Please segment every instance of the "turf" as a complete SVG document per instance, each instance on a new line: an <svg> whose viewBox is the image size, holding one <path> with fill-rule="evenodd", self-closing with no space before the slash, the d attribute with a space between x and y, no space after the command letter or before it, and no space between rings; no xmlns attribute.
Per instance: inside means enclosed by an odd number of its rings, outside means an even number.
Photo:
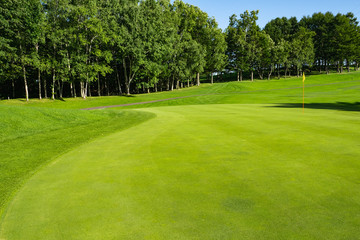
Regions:
<svg viewBox="0 0 360 240"><path fill-rule="evenodd" d="M360 187L359 162L360 150L358 146L359 136L358 113L327 110L309 110L304 114L298 109L287 109L264 105L206 105L200 106L154 108L147 110L158 117L135 127L97 140L64 155L33 177L17 195L9 208L2 227L4 239L57 239L262 239L356 239L359 235L360 219L359 215Z"/></svg>
<svg viewBox="0 0 360 240"><path fill-rule="evenodd" d="M14 161L7 169L18 168L27 158L36 159L41 148L34 140L33 135L50 145L52 134L59 137L43 154L62 146L61 136L65 135L70 143L66 151L44 157L42 163L35 166L23 166L29 172L19 177L25 185L14 195L20 184L8 190L14 196L6 209L0 224L0 239L359 239L360 230L360 161L360 136L358 91L360 75L356 74L313 76L307 79L306 110L302 112L302 97L301 80L297 79L263 82L224 83L151 95L138 95L131 98L117 97L59 102L41 102L2 101L0 108L17 111L28 111L23 118L28 118L35 111L32 121L15 121L1 137L5 139L1 144L17 140L19 145L12 152L17 155L28 143L32 153L19 159L8 157ZM142 107L141 111L121 109L136 107L132 106L111 110L81 111L58 108L80 108L117 104L154 100L189 95L203 95L193 97L136 106ZM78 143L71 139L88 133L90 124L99 123L91 138ZM39 118L39 126L49 130L40 133L34 121ZM13 129L23 123L26 134ZM100 136L105 124L109 136ZM16 144L12 144L2 152L9 153ZM66 124L69 114L70 129L62 129ZM112 126L118 122L122 122L120 127ZM1 117L9 118L9 111ZM136 127L128 128L136 123L142 123ZM59 126L54 128L51 122ZM36 174L25 182L37 170Z"/></svg>
<svg viewBox="0 0 360 240"><path fill-rule="evenodd" d="M139 105L126 107L127 108L144 108L160 106L190 105L209 104L235 104L239 103L243 104L284 103L299 103L302 99L302 78L294 78L280 79L281 80L274 79L270 81L265 80L252 82L251 81L218 83L213 85L209 84L203 84L199 87L185 88L175 91L146 94L133 95L129 97L122 96L102 97L93 97L86 100L69 98L55 101L49 100L38 100L34 99L27 103L24 99L6 100L0 101L0 105L12 105L55 108L76 109L140 102L152 101L156 100L188 96L192 97L181 99L150 104ZM349 74L314 75L306 77L306 103L332 103L341 102L344 95L348 98L345 101L353 99L358 101L358 93L360 86L360 71Z"/></svg>
<svg viewBox="0 0 360 240"><path fill-rule="evenodd" d="M127 111L119 112L117 111L89 112L74 110L69 110L42 108L11 106L0 106L0 144L1 148L0 155L0 217L7 202L22 184L42 166L74 148L79 146L96 138L133 126L153 117L153 115L136 111Z"/></svg>

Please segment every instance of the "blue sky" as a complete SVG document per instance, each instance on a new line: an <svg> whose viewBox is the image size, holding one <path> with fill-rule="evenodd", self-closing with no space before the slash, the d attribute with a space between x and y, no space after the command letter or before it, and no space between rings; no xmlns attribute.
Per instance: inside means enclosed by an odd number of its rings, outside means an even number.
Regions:
<svg viewBox="0 0 360 240"><path fill-rule="evenodd" d="M260 10L258 24L260 27L264 27L269 21L277 17L290 17L294 16L298 18L298 20L305 16L311 15L316 12L325 12L329 11L335 14L342 13L353 12L360 21L360 0L311 0L292 1L278 0L249 0L245 1L229 0L182 0L185 2L197 6L202 10L208 13L209 16L214 16L219 24L220 28L224 29L228 26L229 18L232 14L236 14L238 16L246 10Z"/></svg>

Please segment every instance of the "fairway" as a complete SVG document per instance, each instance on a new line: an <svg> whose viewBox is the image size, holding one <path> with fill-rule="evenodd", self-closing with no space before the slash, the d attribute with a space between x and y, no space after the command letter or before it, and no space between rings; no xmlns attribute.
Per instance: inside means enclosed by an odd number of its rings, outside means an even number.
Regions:
<svg viewBox="0 0 360 240"><path fill-rule="evenodd" d="M251 1L245 4L239 1L133 0L77 0L71 1L49 0L5 0L0 2L0 240L360 240L360 36L359 7L352 3L292 2Z"/></svg>
<svg viewBox="0 0 360 240"><path fill-rule="evenodd" d="M296 105L274 104L214 104L210 105L167 106L136 110L157 114L153 118L137 126L105 136L67 152L42 169L27 182L11 202L2 219L0 239L210 239L359 239L360 214L360 160L360 137L359 112L335 109L311 109L306 109L305 113Z"/></svg>

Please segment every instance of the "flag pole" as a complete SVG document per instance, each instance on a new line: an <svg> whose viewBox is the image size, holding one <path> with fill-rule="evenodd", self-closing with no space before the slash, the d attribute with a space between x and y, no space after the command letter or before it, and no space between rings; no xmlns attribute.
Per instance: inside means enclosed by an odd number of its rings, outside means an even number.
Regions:
<svg viewBox="0 0 360 240"><path fill-rule="evenodd" d="M305 74L303 71L303 114L304 112L304 108L305 102L304 104L305 100Z"/></svg>

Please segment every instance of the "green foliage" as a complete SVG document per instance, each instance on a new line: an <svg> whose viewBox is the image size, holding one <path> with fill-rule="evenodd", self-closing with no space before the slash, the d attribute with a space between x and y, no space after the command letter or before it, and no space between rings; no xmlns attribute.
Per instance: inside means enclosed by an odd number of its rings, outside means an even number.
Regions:
<svg viewBox="0 0 360 240"><path fill-rule="evenodd" d="M273 70L274 58L275 51L274 50L274 42L266 32L260 30L259 26L256 23L259 11L246 11L242 14L238 20L234 14L230 19L230 24L226 31L228 47L228 55L230 63L230 67L236 71L240 71L242 72L248 70L252 73L257 70L261 79L262 79L265 71L267 69L269 78ZM238 76L238 80L242 79L242 77ZM253 73L252 75L252 81L253 79Z"/></svg>
<svg viewBox="0 0 360 240"><path fill-rule="evenodd" d="M314 39L315 60L320 71L324 67L328 73L329 68L332 64L338 66L338 72L342 72L343 65L346 64L349 72L350 65L355 62L357 63L359 58L359 44L360 32L357 19L355 17L352 13L345 14L337 14L335 17L332 13L328 12L326 13L316 13L309 17L304 17L300 22L300 24L315 32Z"/></svg>
<svg viewBox="0 0 360 240"><path fill-rule="evenodd" d="M297 33L294 37L291 43L291 49L292 47L291 56L292 60L298 71L302 66L306 64L311 66L314 60L314 48L312 38L315 34L315 33L308 30L302 27L301 26L299 30Z"/></svg>
<svg viewBox="0 0 360 240"><path fill-rule="evenodd" d="M213 72L217 71L218 72L222 71L225 66L227 61L227 57L225 53L227 48L227 45L225 39L225 35L217 26L215 19L211 18L208 21L209 27L205 37L206 37L206 43L205 45L207 49L206 52L207 53L206 60L207 63L206 68L209 72Z"/></svg>
<svg viewBox="0 0 360 240"><path fill-rule="evenodd" d="M244 11L238 19L236 15L231 16L228 28L223 32L219 29L215 19L199 8L179 0L104 0L51 0L39 1L11 0L1 2L0 9L0 64L0 97L15 97L25 90L26 98L38 95L41 100L43 92L46 98L50 89L52 99L80 95L84 98L93 94L102 95L169 90L182 87L184 82L200 85L200 76L226 71L234 71L238 73L238 80L250 76L253 80L253 73L257 72L260 78L270 78L276 68L279 78L281 73L286 75L306 69L313 69L314 64L320 72L324 67L327 72L336 67L340 73L345 65L350 72L350 65L358 69L360 59L360 28L353 13L346 14L316 13L310 17L305 17L299 21L295 18L277 18L271 21L261 30L257 24L259 11Z"/></svg>

